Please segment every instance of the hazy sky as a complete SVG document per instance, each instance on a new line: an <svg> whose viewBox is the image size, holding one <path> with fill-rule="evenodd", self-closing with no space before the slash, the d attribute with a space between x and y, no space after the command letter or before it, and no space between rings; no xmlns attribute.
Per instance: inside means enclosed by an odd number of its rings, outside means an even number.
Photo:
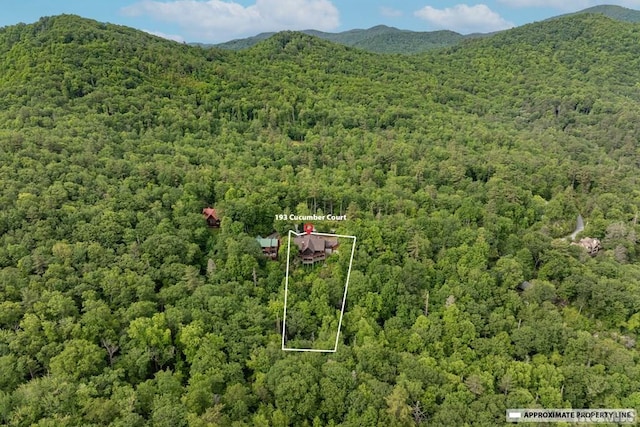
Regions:
<svg viewBox="0 0 640 427"><path fill-rule="evenodd" d="M480 2L467 2L434 0L188 0L2 0L2 10L0 14L0 26L35 22L39 17L66 13L75 14L101 21L126 25L179 41L196 42L221 42L269 31L313 29L334 32L357 28L367 28L380 24L418 31L449 29L465 34L475 32L490 32L545 19L552 16L575 11L599 4L615 4L640 10L640 0L612 0L604 2L588 0L488 0Z"/></svg>

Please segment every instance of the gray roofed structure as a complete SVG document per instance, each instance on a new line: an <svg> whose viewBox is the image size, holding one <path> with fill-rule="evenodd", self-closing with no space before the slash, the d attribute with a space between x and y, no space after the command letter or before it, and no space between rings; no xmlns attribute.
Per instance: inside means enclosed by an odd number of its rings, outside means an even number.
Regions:
<svg viewBox="0 0 640 427"><path fill-rule="evenodd" d="M299 249L299 254L301 257L303 264L313 264L316 262L325 260L327 254L329 254L338 246L338 242L337 238L327 238L311 234L305 234L300 236L295 237L294 240Z"/></svg>

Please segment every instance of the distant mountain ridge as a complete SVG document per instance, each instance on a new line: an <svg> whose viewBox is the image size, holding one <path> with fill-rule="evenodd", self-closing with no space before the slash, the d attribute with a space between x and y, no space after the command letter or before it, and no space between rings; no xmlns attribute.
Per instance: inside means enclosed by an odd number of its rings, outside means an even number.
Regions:
<svg viewBox="0 0 640 427"><path fill-rule="evenodd" d="M453 31L445 30L425 32L405 30L383 25L378 25L367 29L354 29L336 33L325 32L311 29L300 32L337 43L377 53L393 53L412 54L424 52L434 49L456 45L464 40L490 36L496 33L478 33L463 35ZM619 6L611 5L599 5L576 12L557 16L548 19L551 20L573 15L584 14L600 14L618 21L634 23L640 22L640 11ZM276 34L275 32L266 32L251 37L233 40L219 44L202 46L213 46L227 50L239 50L248 48Z"/></svg>
<svg viewBox="0 0 640 427"><path fill-rule="evenodd" d="M378 53L419 53L435 48L450 46L456 44L466 38L483 36L478 34L470 36L465 36L452 31L444 30L429 32L419 32L400 29L383 25L379 25L366 29L355 29L337 33L332 33L315 30L304 30L299 32L344 45ZM276 34L275 32L260 33L255 36L214 45L219 48L231 50L241 50L252 46Z"/></svg>
<svg viewBox="0 0 640 427"><path fill-rule="evenodd" d="M569 16L580 14L586 14L588 13L604 15L612 19L625 22L636 23L640 22L640 11L615 5L600 5L592 7L574 13L564 14L549 19L554 19Z"/></svg>

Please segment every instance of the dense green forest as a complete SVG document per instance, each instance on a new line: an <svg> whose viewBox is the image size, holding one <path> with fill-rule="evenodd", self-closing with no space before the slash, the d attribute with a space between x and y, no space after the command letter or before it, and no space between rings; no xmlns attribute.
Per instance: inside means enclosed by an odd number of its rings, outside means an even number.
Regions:
<svg viewBox="0 0 640 427"><path fill-rule="evenodd" d="M239 53L178 44L130 29L69 16L46 17L34 24L0 28L0 424L15 426L325 426L503 425L506 408L640 408L640 371L637 338L640 331L640 142L640 26L593 15L580 15L525 26L416 56L372 54L294 32L283 32ZM348 221L317 223L319 230L358 236L338 351L330 354L284 352L280 349L286 255L267 262L254 237L278 231L282 236L299 224L274 219L285 214L347 214ZM339 280L338 261L311 267L301 280L309 286L297 323L308 330L339 312ZM603 249L593 257L567 240L580 213L586 221L582 235L601 239ZM206 206L215 206L222 215L221 228L209 230L201 214Z"/></svg>

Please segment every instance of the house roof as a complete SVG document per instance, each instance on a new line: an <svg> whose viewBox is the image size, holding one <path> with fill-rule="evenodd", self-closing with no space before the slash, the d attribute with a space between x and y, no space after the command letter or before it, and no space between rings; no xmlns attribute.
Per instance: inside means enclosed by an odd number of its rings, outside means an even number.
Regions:
<svg viewBox="0 0 640 427"><path fill-rule="evenodd" d="M525 281L518 285L518 289L523 290L523 291L528 289L532 287L533 286L530 282L526 281Z"/></svg>
<svg viewBox="0 0 640 427"><path fill-rule="evenodd" d="M263 238L259 236L256 239L262 248L266 248L277 247L279 243L278 239L272 238Z"/></svg>
<svg viewBox="0 0 640 427"><path fill-rule="evenodd" d="M214 208L206 207L208 208L204 208L202 212L206 219L207 218L213 217L214 219L218 219L218 215L216 209Z"/></svg>
<svg viewBox="0 0 640 427"><path fill-rule="evenodd" d="M306 235L295 237L294 241L298 246L300 251L304 252L309 249L314 252L320 251L324 251L324 242L321 242L317 236L315 236L304 234Z"/></svg>
<svg viewBox="0 0 640 427"><path fill-rule="evenodd" d="M337 237L326 237L325 239L324 237L325 243L325 248L329 248L333 249L337 247L339 245Z"/></svg>
<svg viewBox="0 0 640 427"><path fill-rule="evenodd" d="M314 252L318 252L323 251L328 248L335 248L338 244L337 238L324 238L316 235L308 234L304 234L306 235L299 236L294 239L294 241L298 246L300 251L304 252L309 249Z"/></svg>

